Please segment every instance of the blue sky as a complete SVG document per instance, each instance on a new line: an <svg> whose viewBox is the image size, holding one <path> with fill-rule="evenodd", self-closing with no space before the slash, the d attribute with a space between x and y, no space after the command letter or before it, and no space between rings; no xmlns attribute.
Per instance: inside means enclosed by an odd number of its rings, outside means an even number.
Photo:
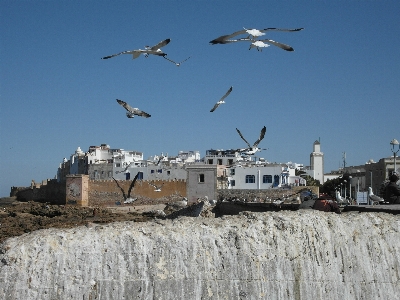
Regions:
<svg viewBox="0 0 400 300"><path fill-rule="evenodd" d="M325 173L342 166L342 153L346 151L347 165L357 165L391 155L389 142L394 138L400 139L399 113L400 77L400 1L392 1L152 1L8 1L0 0L0 131L0 196L8 196L11 186L29 186L32 179L38 181L55 176L60 162L71 155L79 145L84 152L92 145L108 144L113 148L142 151L146 157L164 152L174 156L181 150L199 150L203 157L207 149L232 149L246 146L234 128L238 128L251 144L257 139L263 125L268 129L259 147L269 149L257 154L272 162L296 162L308 165L313 142L320 139L325 159ZM209 40L245 28L306 28L299 32L268 32L266 37L292 46L296 51L288 52L273 46L258 52L253 48L250 52L246 43L210 45ZM103 56L156 44L169 37L172 41L163 49L170 59L178 61L192 57L178 68L161 57L140 57L134 60L126 54L107 60L100 60ZM115 102L116 97L151 114L151 118L126 118L124 109ZM231 85L234 89L224 104L213 113L208 112Z"/></svg>

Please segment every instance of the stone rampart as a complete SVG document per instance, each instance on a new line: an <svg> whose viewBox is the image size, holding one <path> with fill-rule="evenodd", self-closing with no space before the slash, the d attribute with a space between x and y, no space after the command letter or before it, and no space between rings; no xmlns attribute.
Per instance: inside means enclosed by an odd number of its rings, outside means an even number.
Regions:
<svg viewBox="0 0 400 300"><path fill-rule="evenodd" d="M271 199L286 198L292 199L297 197L301 191L306 190L310 190L317 195L319 194L319 187L313 186L296 186L289 189L283 189L279 188L275 189L259 189L261 190L253 189L225 189L217 190L217 200L232 200L234 199L245 200L249 202L269 202Z"/></svg>
<svg viewBox="0 0 400 300"><path fill-rule="evenodd" d="M19 201L26 201L49 202L52 204L65 204L66 190L65 182L59 183L54 179L44 181L40 184L36 183L32 183L30 187L23 188L19 188L15 193L15 195Z"/></svg>
<svg viewBox="0 0 400 300"><path fill-rule="evenodd" d="M120 180L116 181L112 180L89 180L89 192L88 197L90 206L108 206L113 205L117 202L123 203L124 199L122 189L127 197L128 191L133 180ZM131 192L131 198L144 198L156 200L158 199L162 202L164 202L165 197L169 197L172 195L176 195L182 197L186 197L186 181L182 180L161 180L155 181L137 180L134 187ZM155 187L150 184L152 184L161 187L159 192L155 191Z"/></svg>

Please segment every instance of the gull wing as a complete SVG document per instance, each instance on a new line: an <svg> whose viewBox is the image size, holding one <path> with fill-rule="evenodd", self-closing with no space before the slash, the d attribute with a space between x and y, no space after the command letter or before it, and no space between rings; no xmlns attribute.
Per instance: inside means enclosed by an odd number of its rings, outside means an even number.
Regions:
<svg viewBox="0 0 400 300"><path fill-rule="evenodd" d="M128 104L124 101L122 100L116 99L117 102L129 112L132 113L134 113L134 109Z"/></svg>
<svg viewBox="0 0 400 300"><path fill-rule="evenodd" d="M134 186L139 174L139 171L134 178L128 190L128 194L127 197L130 198L130 196L132 189Z"/></svg>
<svg viewBox="0 0 400 300"><path fill-rule="evenodd" d="M228 40L231 38L241 34L245 34L247 33L245 29L242 30L238 31L237 31L233 33L228 35L224 35L217 38L209 42L209 43L213 45L216 44L224 44L238 41L240 40ZM239 39L242 40L244 39Z"/></svg>
<svg viewBox="0 0 400 300"><path fill-rule="evenodd" d="M150 47L151 50L155 51L161 48L162 47L166 46L170 41L169 37L168 39L166 39L160 42L154 46Z"/></svg>
<svg viewBox="0 0 400 300"><path fill-rule="evenodd" d="M291 46L278 42L277 42L273 40L267 39L262 39L264 40L259 40L259 41L276 46L284 50L289 51L294 51L294 50Z"/></svg>
<svg viewBox="0 0 400 300"><path fill-rule="evenodd" d="M132 113L139 116L147 118L151 117L151 115L139 109L135 108L134 108Z"/></svg>
<svg viewBox="0 0 400 300"><path fill-rule="evenodd" d="M117 180L113 177L112 177L116 183L119 188L121 189L123 196L124 200L128 199L127 198L127 197L124 191L119 184Z"/></svg>
<svg viewBox="0 0 400 300"><path fill-rule="evenodd" d="M237 131L240 136L245 142L249 147L250 149L251 147L250 145L247 141L243 136L239 130L239 129L236 128Z"/></svg>
<svg viewBox="0 0 400 300"><path fill-rule="evenodd" d="M282 31L291 32L300 31L304 29L304 28L291 29L287 29L273 28L266 28L262 30L259 31Z"/></svg>
<svg viewBox="0 0 400 300"><path fill-rule="evenodd" d="M223 100L232 92L233 86L231 86L226 93L220 100L221 102Z"/></svg>
<svg viewBox="0 0 400 300"><path fill-rule="evenodd" d="M177 66L181 66L179 65L186 61L190 58L190 56L184 60L178 63L170 59L165 56L162 57L169 61L173 63Z"/></svg>
<svg viewBox="0 0 400 300"><path fill-rule="evenodd" d="M129 51L125 51L115 54L114 54L100 58L103 59L107 59L118 56L122 54L134 54L134 51L136 50L127 50Z"/></svg>
<svg viewBox="0 0 400 300"><path fill-rule="evenodd" d="M257 147L258 145L264 137L266 132L266 127L264 126L261 131L260 134L260 136L258 140L254 143L253 147Z"/></svg>
<svg viewBox="0 0 400 300"><path fill-rule="evenodd" d="M220 104L218 101L210 111L211 112L215 111L219 106Z"/></svg>

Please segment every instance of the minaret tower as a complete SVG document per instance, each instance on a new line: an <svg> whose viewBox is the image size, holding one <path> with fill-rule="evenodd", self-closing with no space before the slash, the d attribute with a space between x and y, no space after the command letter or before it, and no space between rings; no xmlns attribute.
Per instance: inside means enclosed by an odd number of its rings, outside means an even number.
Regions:
<svg viewBox="0 0 400 300"><path fill-rule="evenodd" d="M324 183L324 163L323 154L320 150L320 141L316 140L313 145L313 151L310 155L310 166L313 171L314 175L314 179L319 180L321 185L322 184Z"/></svg>

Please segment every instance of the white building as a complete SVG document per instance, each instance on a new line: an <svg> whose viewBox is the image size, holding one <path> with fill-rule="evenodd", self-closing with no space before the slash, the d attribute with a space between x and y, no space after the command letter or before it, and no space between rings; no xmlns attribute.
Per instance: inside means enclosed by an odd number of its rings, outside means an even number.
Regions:
<svg viewBox="0 0 400 300"><path fill-rule="evenodd" d="M290 168L285 164L259 163L246 163L244 164L237 164L226 169L226 174L228 182L228 189L263 189L278 188L288 186L294 186L305 185L306 181L302 178L295 175L295 168Z"/></svg>
<svg viewBox="0 0 400 300"><path fill-rule="evenodd" d="M319 141L315 141L313 145L313 151L310 155L310 170L306 171L308 175L309 175L320 182L322 184L324 181L324 154L322 153L320 148L321 146Z"/></svg>

